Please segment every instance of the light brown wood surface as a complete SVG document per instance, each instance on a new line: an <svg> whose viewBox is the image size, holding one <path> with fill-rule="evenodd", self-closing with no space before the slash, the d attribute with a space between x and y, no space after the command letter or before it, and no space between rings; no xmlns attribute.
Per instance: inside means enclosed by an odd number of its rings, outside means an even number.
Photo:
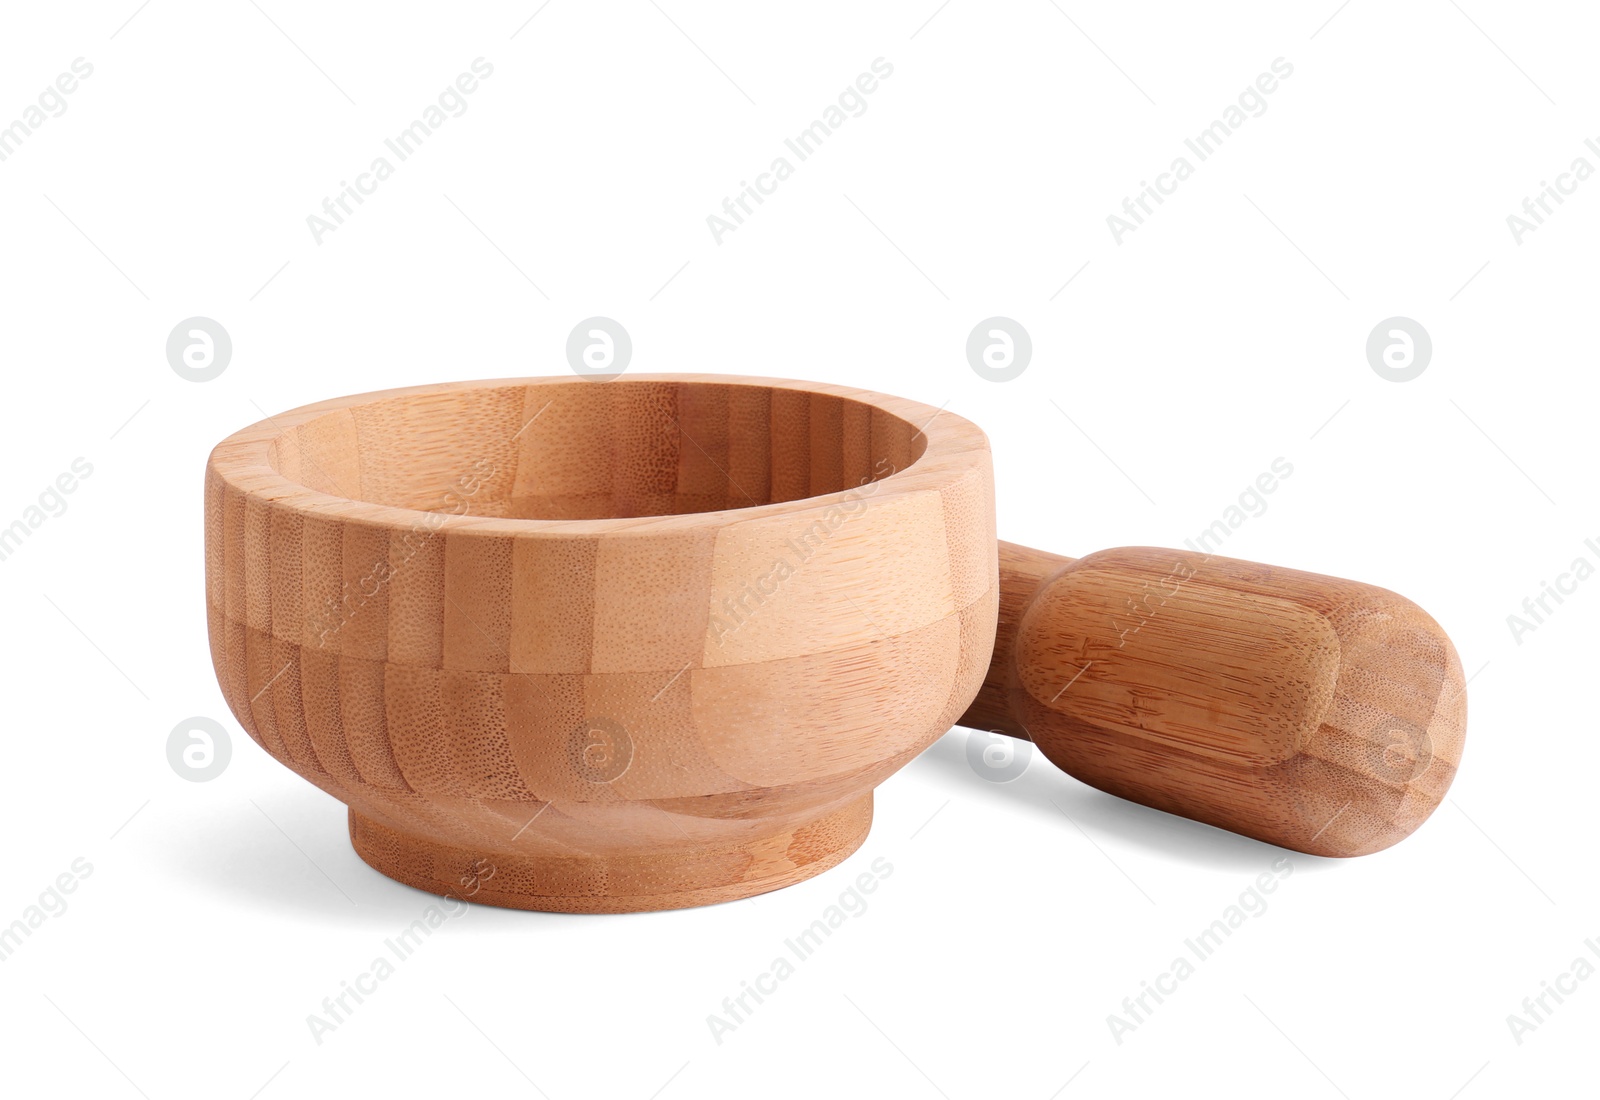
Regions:
<svg viewBox="0 0 1600 1100"><path fill-rule="evenodd" d="M1185 551L1131 548L1104 551L1074 560L1002 542L999 619L994 656L985 683L960 724L1033 739L1046 756L1076 778L1115 795L1306 853L1355 856L1386 848L1414 831L1442 800L1460 762L1466 726L1466 693L1459 658L1444 631L1417 605L1387 590L1346 580Z"/></svg>
<svg viewBox="0 0 1600 1100"><path fill-rule="evenodd" d="M925 405L841 386L724 376L632 375L613 381L526 379L441 385L341 398L275 416L235 434L213 450L205 479L206 585L213 662L232 713L267 752L349 806L353 846L378 871L421 889L521 908L587 912L661 909L745 897L810 877L846 858L867 834L873 788L946 731L976 693L993 650L998 578L989 442L973 424Z"/></svg>

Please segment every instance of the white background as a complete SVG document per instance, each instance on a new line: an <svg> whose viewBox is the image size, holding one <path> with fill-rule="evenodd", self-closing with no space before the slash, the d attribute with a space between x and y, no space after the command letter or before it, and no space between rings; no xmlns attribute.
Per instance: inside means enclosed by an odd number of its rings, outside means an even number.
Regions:
<svg viewBox="0 0 1600 1100"><path fill-rule="evenodd" d="M1591 1093L1600 980L1591 980L1518 1045L1506 1020L1600 938L1600 894L1593 883L1596 581L1517 641L1506 620L1600 536L1593 489L1595 247L1600 181L1588 181L1519 244L1505 219L1600 137L1595 13L1577 4L1054 4L714 5L687 1L362 5L123 2L7 6L0 27L0 124L20 115L79 56L95 71L0 168L0 294L6 388L0 526L15 520L79 456L94 472L0 569L7 707L0 925L18 918L80 856L94 870L0 968L0 1069L7 1091L162 1097L409 1095L466 1088L497 1095L1078 1097L1173 1094L1466 1097ZM431 902L365 867L348 847L344 809L261 753L227 713L209 664L202 591L201 473L210 445L261 416L339 394L450 379L564 373L566 333L596 313L628 327L636 370L744 372L857 384L945 407L984 426L995 448L1001 535L1066 554L1192 538L1280 455L1295 472L1227 544L1227 554L1381 583L1421 602L1453 635L1472 685L1467 756L1448 801L1412 840L1348 863L1297 856L1270 904L1120 1045L1105 1022L1284 852L1100 795L1039 760L1008 786L975 775L958 728L880 789L871 837L840 869L757 900L644 916L572 918L474 907L435 936L320 1046L305 1022ZM877 857L894 867L871 901L720 1045L706 1020ZM894 76L739 229L716 244L705 219L881 56ZM1105 219L1281 56L1293 77L1138 230L1116 243ZM495 67L468 104L319 245L305 221L480 56ZM191 784L167 765L167 733L192 714L224 721L235 753L220 778ZM1027 326L1035 358L1017 380L996 385L966 364L967 332L993 314ZM235 352L220 379L196 385L167 366L167 333L195 314L225 325ZM1395 314L1425 325L1435 352L1422 377L1397 385L1367 365L1367 333Z"/></svg>

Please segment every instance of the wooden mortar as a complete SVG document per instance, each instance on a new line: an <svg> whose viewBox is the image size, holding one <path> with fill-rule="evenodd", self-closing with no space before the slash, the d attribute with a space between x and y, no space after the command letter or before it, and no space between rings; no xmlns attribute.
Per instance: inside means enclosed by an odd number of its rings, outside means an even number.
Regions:
<svg viewBox="0 0 1600 1100"><path fill-rule="evenodd" d="M1409 834L1440 804L1461 757L1467 708L1460 662L1444 631L1414 603L1375 586L1190 552L1133 548L1068 559L995 540L989 443L972 423L924 405L842 386L726 376L635 375L616 381L521 379L428 386L338 399L277 416L231 436L213 451L206 478L207 596L214 664L227 701L246 731L280 761L349 805L352 844L375 869L418 888L516 908L594 912L664 909L741 898L805 879L839 863L862 843L871 820L871 790L955 723L1033 739L1050 759L1083 781L1132 800L1301 851L1340 856L1378 851Z"/></svg>
<svg viewBox="0 0 1600 1100"><path fill-rule="evenodd" d="M225 698L243 728L276 759L348 805L353 847L379 872L424 890L515 908L585 912L657 910L742 898L803 880L839 863L862 843L871 821L872 789L946 731L973 699L991 659L998 579L989 442L972 423L918 403L842 386L726 376L632 375L614 381L525 379L445 384L339 398L266 419L229 437L211 453L205 481L206 583L212 657Z"/></svg>

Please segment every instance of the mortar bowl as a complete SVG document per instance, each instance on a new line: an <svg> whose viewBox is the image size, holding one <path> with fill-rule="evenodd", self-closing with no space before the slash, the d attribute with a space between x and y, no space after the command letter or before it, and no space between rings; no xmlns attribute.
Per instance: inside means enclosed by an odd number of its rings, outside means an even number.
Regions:
<svg viewBox="0 0 1600 1100"><path fill-rule="evenodd" d="M951 727L982 685L995 635L998 577L990 448L969 421L915 402L836 385L719 375L629 375L613 379L543 378L448 383L338 398L272 417L232 435L211 452L205 479L206 597L213 662L225 699L245 731L274 758L349 806L350 840L362 859L385 875L422 890L513 908L579 912L653 911L743 898L807 879L841 862L862 844L871 822L873 789Z"/></svg>

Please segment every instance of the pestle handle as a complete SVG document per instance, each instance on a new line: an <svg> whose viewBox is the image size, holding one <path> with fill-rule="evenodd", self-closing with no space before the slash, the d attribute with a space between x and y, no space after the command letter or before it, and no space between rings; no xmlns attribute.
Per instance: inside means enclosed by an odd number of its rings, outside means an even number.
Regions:
<svg viewBox="0 0 1600 1100"><path fill-rule="evenodd" d="M1187 551L1124 547L1074 559L1000 542L1000 616L993 656L983 687L959 724L1032 739L1044 755L1078 779L1109 793L1288 848L1319 855L1352 856L1382 850L1413 832L1443 799L1460 759L1466 724L1465 686L1459 659L1443 629L1417 605L1386 589L1341 579Z"/></svg>

